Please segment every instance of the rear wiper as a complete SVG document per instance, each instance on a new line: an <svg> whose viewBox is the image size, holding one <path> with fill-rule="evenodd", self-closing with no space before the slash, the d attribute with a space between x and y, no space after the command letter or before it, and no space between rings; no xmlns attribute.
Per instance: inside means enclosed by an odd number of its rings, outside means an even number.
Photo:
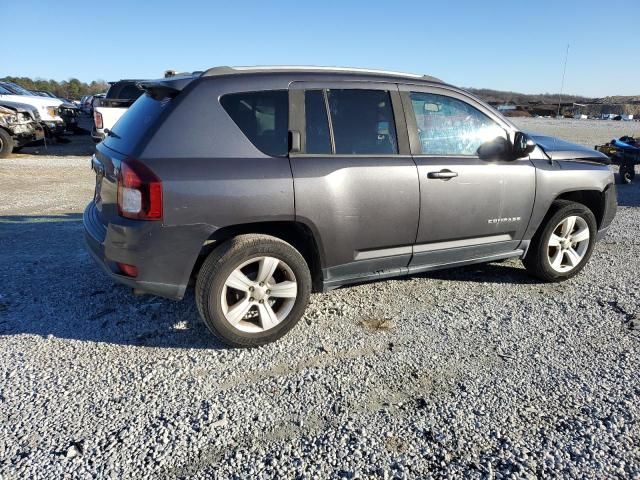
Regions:
<svg viewBox="0 0 640 480"><path fill-rule="evenodd" d="M115 138L120 139L121 137L111 130L107 128L105 128L104 131L107 136L112 136Z"/></svg>

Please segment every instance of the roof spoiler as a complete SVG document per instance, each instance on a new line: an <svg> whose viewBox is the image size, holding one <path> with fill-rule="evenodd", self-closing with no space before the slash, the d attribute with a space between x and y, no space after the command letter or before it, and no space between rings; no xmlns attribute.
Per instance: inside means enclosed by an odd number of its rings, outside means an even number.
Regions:
<svg viewBox="0 0 640 480"><path fill-rule="evenodd" d="M154 80L147 80L138 82L136 86L155 98L174 97L188 85L195 78L191 75L187 76L176 76Z"/></svg>

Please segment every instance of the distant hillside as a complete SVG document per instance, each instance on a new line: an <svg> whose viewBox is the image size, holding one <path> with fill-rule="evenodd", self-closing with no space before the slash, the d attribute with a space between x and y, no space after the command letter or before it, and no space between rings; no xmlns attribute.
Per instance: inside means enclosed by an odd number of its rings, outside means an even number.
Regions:
<svg viewBox="0 0 640 480"><path fill-rule="evenodd" d="M489 103L494 104L514 104L518 106L517 110L505 113L511 116L546 115L555 115L558 103L562 103L561 114L571 116L578 114L585 114L589 116L598 117L604 114L625 115L632 115L636 118L640 118L640 96L612 96L600 98L594 98L565 94L527 94L486 89L480 89L468 88L467 90Z"/></svg>
<svg viewBox="0 0 640 480"><path fill-rule="evenodd" d="M557 104L560 100L564 103L592 103L597 99L581 96L562 94L552 94L548 93L540 94L527 94L515 92L493 90L491 89L484 89L466 88L466 90L476 95L487 102L512 103L523 105L532 102L547 104Z"/></svg>

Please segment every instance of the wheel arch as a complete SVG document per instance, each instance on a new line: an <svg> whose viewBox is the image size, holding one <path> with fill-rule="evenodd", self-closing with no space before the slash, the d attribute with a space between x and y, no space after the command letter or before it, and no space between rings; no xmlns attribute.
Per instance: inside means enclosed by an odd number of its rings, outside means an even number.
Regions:
<svg viewBox="0 0 640 480"><path fill-rule="evenodd" d="M587 207L594 215L598 229L600 228L604 217L606 205L605 191L585 189L564 192L556 197L551 204L545 217L547 217L554 202L558 200L566 200L581 204Z"/></svg>
<svg viewBox="0 0 640 480"><path fill-rule="evenodd" d="M228 240L239 235L248 234L259 234L268 235L282 240L288 243L298 250L306 261L311 273L313 291L317 292L322 291L323 278L322 274L323 256L317 237L308 225L295 221L274 221L272 222L260 222L231 225L217 229L204 241L191 275L192 280L196 277L206 257L216 248Z"/></svg>

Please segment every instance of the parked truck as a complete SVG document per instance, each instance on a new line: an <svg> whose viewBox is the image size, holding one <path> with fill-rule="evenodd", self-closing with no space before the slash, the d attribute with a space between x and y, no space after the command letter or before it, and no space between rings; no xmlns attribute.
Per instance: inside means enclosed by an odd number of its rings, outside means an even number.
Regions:
<svg viewBox="0 0 640 480"><path fill-rule="evenodd" d="M118 120L137 99L142 95L143 91L138 86L138 82L143 80L121 80L117 82L110 82L110 87L105 97L95 101L93 110L94 122L94 126L92 130L92 138L97 143L103 140L106 134L104 130L110 130Z"/></svg>

